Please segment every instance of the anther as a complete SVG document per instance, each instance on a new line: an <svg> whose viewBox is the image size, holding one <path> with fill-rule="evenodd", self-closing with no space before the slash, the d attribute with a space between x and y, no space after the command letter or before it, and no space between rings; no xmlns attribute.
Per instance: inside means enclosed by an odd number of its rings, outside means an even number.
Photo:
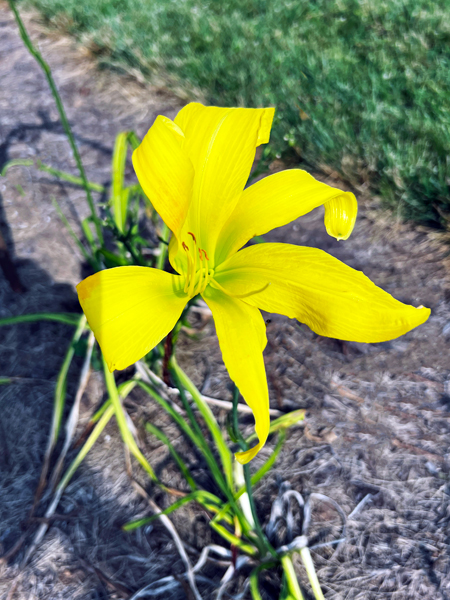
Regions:
<svg viewBox="0 0 450 600"><path fill-rule="evenodd" d="M196 242L197 244L196 239L195 235L192 232L188 232L188 236L189 234L192 238L195 244Z"/></svg>
<svg viewBox="0 0 450 600"><path fill-rule="evenodd" d="M182 242L182 246L185 251L189 251L189 247L184 243L186 242Z"/></svg>

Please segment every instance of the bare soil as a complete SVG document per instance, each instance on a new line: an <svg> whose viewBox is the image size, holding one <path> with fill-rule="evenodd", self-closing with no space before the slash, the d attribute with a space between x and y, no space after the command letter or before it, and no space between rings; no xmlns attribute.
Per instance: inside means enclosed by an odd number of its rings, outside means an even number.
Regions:
<svg viewBox="0 0 450 600"><path fill-rule="evenodd" d="M396 341L370 345L345 343L316 336L301 324L277 315L267 315L268 346L265 355L273 408L285 411L300 408L307 410L303 425L293 429L274 470L258 488L256 498L262 523L268 523L273 502L288 485L311 501L312 519L308 534L311 546L343 538L341 543L314 549L312 555L326 596L329 600L390 598L397 600L450 598L450 478L449 445L450 423L450 291L448 234L398 222L392 214L381 210L379 199L366 196L363 185L356 193L361 203L356 229L349 241L338 243L326 235L320 209L268 235L267 239L321 248L366 274L401 301L432 307L430 321ZM9 561L0 561L0 597L7 599L128 598L139 589L165 576L181 574L184 568L171 539L160 523L129 535L121 531L120 524L150 511L128 479L121 442L114 423L110 424L66 490L48 533L25 567L20 566L30 538ZM33 501L50 425L55 380L73 331L68 326L44 322L0 328L0 375L14 378L10 385L0 387L0 556L9 552L21 536ZM0 272L0 317L43 311L79 311L74 286L83 276L81 255L59 220L51 201L54 195L76 229L86 212L82 191L28 167L14 167L0 183L0 228L25 291L15 293ZM118 131L132 129L142 136L159 113L173 117L183 102L162 88L152 88L130 75L99 71L88 51L76 47L72 41L45 29L32 14L27 14L26 23L51 66L76 135L90 180L108 184L113 141ZM75 165L45 78L22 44L9 8L0 2L0 168L12 158L39 158L53 167L76 173ZM200 339L181 338L178 359L206 395L229 400L230 392L211 318L206 317L198 326ZM192 507L178 511L173 520L195 563L203 544L217 541L208 528L204 514ZM145 440L146 455L169 486L180 482L159 442ZM127 406L137 424L143 416L176 435L158 408L142 404L140 394L133 395ZM100 374L93 372L83 399L80 431L104 393ZM213 596L225 569L209 566L202 584L205 599ZM73 400L82 359L77 358L69 377L69 401ZM166 593L167 598L188 598L181 585ZM348 519L344 533L338 510L322 496L334 500ZM265 580L266 598L276 597L270 579ZM163 507L169 500L153 490L153 498ZM332 173L324 181L345 188ZM297 564L299 577L309 589L301 564ZM278 541L285 544L289 532L282 530ZM254 463L258 466L269 452L268 447ZM218 410L218 418L224 423L227 414Z"/></svg>

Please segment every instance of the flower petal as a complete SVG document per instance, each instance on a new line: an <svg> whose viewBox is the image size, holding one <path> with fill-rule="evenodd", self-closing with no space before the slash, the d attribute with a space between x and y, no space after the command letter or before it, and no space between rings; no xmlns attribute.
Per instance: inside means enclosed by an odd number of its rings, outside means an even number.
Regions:
<svg viewBox="0 0 450 600"><path fill-rule="evenodd" d="M263 234L275 228L286 224L309 212L320 205L325 204L326 210L325 223L329 234L340 239L346 239L353 229L357 212L357 201L352 193L343 191L318 181L307 172L299 169L292 169L273 174L263 179L244 190L236 207L220 233L216 251L216 265L235 252L254 236Z"/></svg>
<svg viewBox="0 0 450 600"><path fill-rule="evenodd" d="M401 303L376 285L361 272L353 269L321 250L284 244L271 244L267 243L248 247L235 254L217 269L214 278L231 295L246 295L244 301L265 311L283 314L305 323L318 334L343 340L374 343L394 339L426 321L430 313L429 309L422 307L417 308Z"/></svg>
<svg viewBox="0 0 450 600"><path fill-rule="evenodd" d="M331 237L335 237L338 241L348 239L353 230L355 224L358 208L355 196L351 192L346 192L330 200L325 203L325 216L324 221L327 232Z"/></svg>
<svg viewBox="0 0 450 600"><path fill-rule="evenodd" d="M255 420L255 429L259 439L259 443L248 451L235 454L237 460L243 464L249 462L259 451L266 441L270 425L268 392L266 375L262 353L267 342L265 324L262 316L258 309L248 305L241 301L227 296L221 292L208 286L202 295L212 312L224 362L231 378L235 382L246 402L252 410Z"/></svg>
<svg viewBox="0 0 450 600"><path fill-rule="evenodd" d="M101 271L83 280L77 287L79 301L104 355L110 370L124 369L141 358L153 348L169 333L176 323L187 301L187 297L182 291L181 278L156 269L136 266L125 266Z"/></svg>
<svg viewBox="0 0 450 600"><path fill-rule="evenodd" d="M213 257L218 233L233 210L248 179L257 146L268 141L274 112L274 108L258 109L207 107L197 103L192 103L183 108L177 115L175 122L181 129L185 135L183 146L193 165L195 173L192 200L184 230L193 232L197 238L198 246L206 251L209 257Z"/></svg>
<svg viewBox="0 0 450 600"><path fill-rule="evenodd" d="M167 225L177 237L185 220L190 201L194 176L193 166L182 146L184 139L183 133L177 125L169 119L160 115L156 119L140 145L134 152L132 156L133 164L139 181L144 191L156 210Z"/></svg>

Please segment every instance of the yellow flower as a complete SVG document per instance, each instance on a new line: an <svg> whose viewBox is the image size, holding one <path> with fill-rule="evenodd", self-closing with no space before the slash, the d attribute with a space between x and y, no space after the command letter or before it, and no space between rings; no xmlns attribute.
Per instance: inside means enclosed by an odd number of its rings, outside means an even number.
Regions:
<svg viewBox="0 0 450 600"><path fill-rule="evenodd" d="M200 294L211 309L224 361L230 375L253 412L259 444L235 457L244 464L253 458L266 441L269 429L269 398L263 356L266 340L265 324L259 309L298 319L322 336L362 342L380 342L398 337L427 320L431 310L403 304L375 285L364 275L318 249L275 243L258 244L239 250L254 237L290 222L320 205L325 205L325 225L329 234L339 239L347 239L354 226L357 210L356 197L317 181L303 170L294 169L274 174L245 189L258 144L268 143L274 109L219 108L193 103L183 108L173 121L159 115L133 156L133 164L142 187L173 235L169 247L169 260L177 275L151 268L134 266L113 268L92 275L78 285L79 300L111 370L126 368L155 347L174 327L189 299Z"/></svg>

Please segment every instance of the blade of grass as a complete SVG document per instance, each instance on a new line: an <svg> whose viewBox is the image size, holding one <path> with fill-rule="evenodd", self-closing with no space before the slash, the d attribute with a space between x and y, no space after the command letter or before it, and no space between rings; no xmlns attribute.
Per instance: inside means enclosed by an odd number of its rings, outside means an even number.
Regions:
<svg viewBox="0 0 450 600"><path fill-rule="evenodd" d="M151 396L164 408L177 424L181 430L191 441L194 445L202 453L217 484L228 500L227 506L228 510L222 511L224 515L232 507L240 520L243 530L249 532L249 526L242 512L238 506L234 498L232 489L228 486L216 461L206 441L203 436L199 438L197 435L186 422L181 415L177 413L167 400L166 400L159 394L148 384L137 380L137 384Z"/></svg>
<svg viewBox="0 0 450 600"><path fill-rule="evenodd" d="M89 254L76 234L70 224L66 217L62 211L55 197L52 197L52 202L57 212L59 217L68 231L70 235L74 240L85 259L95 270L99 270L96 260ZM88 242L90 243L91 249L94 253L95 249L95 244L91 242L88 237Z"/></svg>
<svg viewBox="0 0 450 600"><path fill-rule="evenodd" d="M285 430L295 425L304 420L305 414L305 409L300 409L298 410L292 411L279 417L271 422L269 431L269 435L275 432ZM245 439L248 444L252 441L257 438L257 435L254 433Z"/></svg>
<svg viewBox="0 0 450 600"><path fill-rule="evenodd" d="M196 490L171 504L171 505L157 514L130 522L122 526L122 529L126 531L131 531L148 524L159 518L162 514L167 515L175 511L187 503L194 501L211 511L216 512L218 511L220 504L220 498L210 493L203 490Z"/></svg>
<svg viewBox="0 0 450 600"><path fill-rule="evenodd" d="M216 420L211 410L203 398L201 394L189 378L179 366L173 354L170 361L170 367L176 375L182 386L189 392L203 417L210 431L220 456L227 484L231 491L233 488L232 455L226 444Z"/></svg>
<svg viewBox="0 0 450 600"><path fill-rule="evenodd" d="M167 400L166 400L159 394L147 383L138 380L137 384L153 398L169 415L173 419L180 429L191 441L201 451L201 443L197 436L191 428L182 417L179 413L177 413Z"/></svg>
<svg viewBox="0 0 450 600"><path fill-rule="evenodd" d="M242 494L240 502L244 513L247 517L248 521L256 533L258 541L257 540L258 547L262 555L268 552L276 558L277 556L275 549L273 548L263 530L259 520L253 495L249 464L243 466L241 465L234 467L237 475L239 484L243 478L245 482L245 492ZM248 449L248 445L242 436L239 429L238 416L239 391L236 385L234 385L232 419L235 438L238 440L241 450L245 451Z"/></svg>
<svg viewBox="0 0 450 600"><path fill-rule="evenodd" d="M252 476L251 480L252 486L256 485L272 467L275 462L282 447L284 443L286 435L284 431L280 432L277 444L274 450L267 461L260 467L256 473ZM223 516L223 512L230 510L230 504L228 503L223 505L221 512L212 520L220 520ZM242 494L246 491L246 487L242 486L234 495L235 500L238 500Z"/></svg>
<svg viewBox="0 0 450 600"><path fill-rule="evenodd" d="M5 177L9 168L16 166L33 166L37 169L53 175L60 179L79 186L83 187L83 180L79 177L74 176L69 173L56 169L44 163L39 159L34 160L32 159L13 159L5 163L0 175L1 176ZM105 190L104 186L93 182L88 181L88 185L91 190L96 192L103 193Z"/></svg>
<svg viewBox="0 0 450 600"><path fill-rule="evenodd" d="M31 159L12 159L4 164L2 171L0 173L1 176L4 177L6 176L7 172L11 167L18 166L34 166L34 161Z"/></svg>
<svg viewBox="0 0 450 600"><path fill-rule="evenodd" d="M205 452L213 459L213 454L210 450L207 439L205 437L198 422L195 417L188 401L184 390L175 371L171 371L171 375L174 380L179 392L180 398L187 415L192 427L193 431L195 432L200 443Z"/></svg>
<svg viewBox="0 0 450 600"><path fill-rule="evenodd" d="M277 562L272 561L270 562L266 562L262 563L253 569L250 575L250 588L253 600L262 600L261 593L260 595L258 584L258 577L261 571L277 566Z"/></svg>
<svg viewBox="0 0 450 600"><path fill-rule="evenodd" d="M81 221L81 227L85 236L86 240L88 241L89 245L92 249L96 248L95 240L92 231L90 227L90 224L93 220L89 217L86 218Z"/></svg>
<svg viewBox="0 0 450 600"><path fill-rule="evenodd" d="M70 448L78 421L80 403L88 381L90 372L90 364L95 338L93 332L91 331L88 338L86 354L80 376L78 389L68 418L66 422L66 436L63 447L57 462L53 470L52 476L50 480L50 488L54 487L58 479L63 466L66 455Z"/></svg>
<svg viewBox="0 0 450 600"><path fill-rule="evenodd" d="M316 600L326 600L322 592L317 576L311 556L309 548L306 546L300 550L300 555L309 579Z"/></svg>
<svg viewBox="0 0 450 600"><path fill-rule="evenodd" d="M84 168L64 107L52 75L51 70L39 51L33 44L24 25L14 0L8 0L9 5L15 17L22 40L30 53L36 60L44 73L56 103L63 127L68 139L79 171L86 197L96 229L99 241L102 243L103 239L101 222L97 215Z"/></svg>
<svg viewBox="0 0 450 600"><path fill-rule="evenodd" d="M52 501L45 514L45 518L50 518L54 513L58 505L64 491L73 475L92 447L104 429L114 413L114 408L111 404L104 413L80 451L64 475L57 487ZM21 565L21 569L27 564L36 547L42 540L49 526L48 523L42 523L35 535L32 543L28 549Z"/></svg>
<svg viewBox="0 0 450 600"><path fill-rule="evenodd" d="M79 324L81 315L76 313L36 313L32 314L27 314L4 318L0 319L0 326L42 321L51 321L58 322L73 326Z"/></svg>
<svg viewBox="0 0 450 600"><path fill-rule="evenodd" d="M188 437L193 444L203 455L222 492L229 497L230 493L228 489L225 481L222 476L220 469L215 459L213 454L205 441L203 437L199 437L186 422L180 414L176 412L169 402L160 395L149 385L141 381L137 381L138 385L143 389L164 408L176 423L184 434Z"/></svg>
<svg viewBox="0 0 450 600"><path fill-rule="evenodd" d="M128 198L128 191L125 195L123 186L125 165L127 153L127 144L129 132L120 132L115 139L112 161L112 178L111 203L115 224L120 232L124 233L127 214Z"/></svg>
<svg viewBox="0 0 450 600"><path fill-rule="evenodd" d="M153 469L138 447L134 438L128 427L126 415L120 399L117 387L114 379L114 375L110 372L102 354L104 374L107 390L115 412L117 422L123 441L133 455L149 476L154 482L158 482L158 479Z"/></svg>
<svg viewBox="0 0 450 600"><path fill-rule="evenodd" d="M57 379L54 396L54 403L52 421L43 464L38 485L36 490L32 508L30 514L32 515L39 501L45 486L51 458L59 434L65 403L67 380L67 375L74 355L76 342L78 342L86 326L86 318L83 313L79 318L78 326L68 349Z"/></svg>
<svg viewBox="0 0 450 600"><path fill-rule="evenodd" d="M92 416L89 421L86 425L75 443L75 448L81 445L91 432L94 427L95 423L99 420L110 405L112 404L110 399L108 398ZM132 390L136 384L135 380L131 379L119 385L118 388L119 394L122 399L126 397Z"/></svg>
<svg viewBox="0 0 450 600"><path fill-rule="evenodd" d="M37 159L35 165L37 169L51 174L60 179L81 187L84 187L84 183L83 178L72 175L71 174L54 168L42 162L41 160ZM94 182L87 181L86 184L89 189L96 192L101 193L105 192L105 187L101 185Z"/></svg>
<svg viewBox="0 0 450 600"><path fill-rule="evenodd" d="M304 597L301 591L291 558L289 554L286 554L281 557L281 562L286 579L288 588L290 593L295 600L304 600Z"/></svg>
<svg viewBox="0 0 450 600"><path fill-rule="evenodd" d="M191 489L191 490L195 491L197 489L197 485L190 474L189 470L184 462L178 453L175 449L173 445L164 433L158 428L154 425L146 421L145 426L146 430L166 445L173 458L177 464Z"/></svg>
<svg viewBox="0 0 450 600"><path fill-rule="evenodd" d="M134 388L137 383L133 378L129 380L124 382L119 385L118 388L119 395L122 399L126 397ZM112 402L109 397L102 405L93 415L90 420L90 423L96 423L101 417Z"/></svg>
<svg viewBox="0 0 450 600"><path fill-rule="evenodd" d="M133 150L138 149L136 148L140 145L141 141L134 131L129 131L128 134L128 141L132 149Z"/></svg>
<svg viewBox="0 0 450 600"><path fill-rule="evenodd" d="M232 545L236 546L242 550L245 553L252 556L258 553L258 550L253 546L245 542L240 538L235 535L229 531L223 526L212 519L209 523L212 528L228 542Z"/></svg>

